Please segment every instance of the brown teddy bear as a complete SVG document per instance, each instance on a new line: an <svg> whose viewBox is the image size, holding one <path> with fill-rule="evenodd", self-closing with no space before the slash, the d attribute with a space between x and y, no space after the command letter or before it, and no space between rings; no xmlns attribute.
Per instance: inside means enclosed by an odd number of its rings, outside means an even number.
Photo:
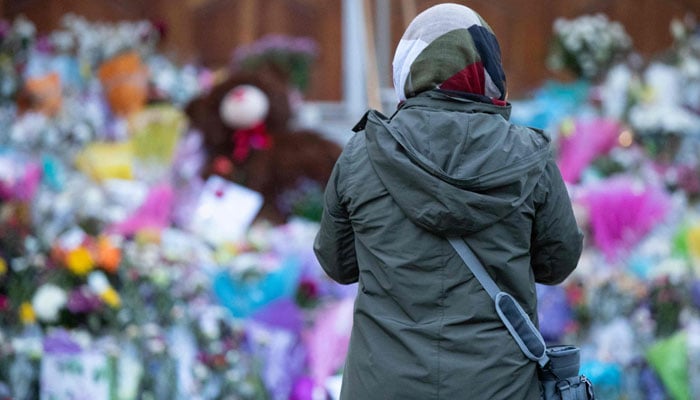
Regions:
<svg viewBox="0 0 700 400"><path fill-rule="evenodd" d="M321 197L333 167L342 150L339 144L324 137L321 133L310 130L295 130L291 128L292 111L289 98L289 84L283 78L271 71L262 70L254 72L235 72L214 87L206 94L191 101L185 109L192 126L202 134L207 160L202 172L204 179L215 174L263 194L264 202L256 220L266 220L276 224L286 222L290 216L297 214L315 218L320 215Z"/></svg>

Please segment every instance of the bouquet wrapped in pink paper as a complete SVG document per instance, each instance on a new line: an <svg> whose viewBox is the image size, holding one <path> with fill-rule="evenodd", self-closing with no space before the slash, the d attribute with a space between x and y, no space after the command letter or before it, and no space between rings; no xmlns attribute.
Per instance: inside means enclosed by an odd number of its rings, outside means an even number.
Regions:
<svg viewBox="0 0 700 400"><path fill-rule="evenodd" d="M578 182L584 170L597 158L605 155L617 145L621 128L618 121L607 119L598 118L594 119L580 119L574 122L573 129L569 132L562 131L559 144L557 163L561 171L564 181L568 183L574 183Z"/></svg>
<svg viewBox="0 0 700 400"><path fill-rule="evenodd" d="M0 148L0 201L7 200L29 201L33 198L40 183L42 176L41 165L20 153L13 150L6 151Z"/></svg>
<svg viewBox="0 0 700 400"><path fill-rule="evenodd" d="M109 227L108 232L124 235L129 235L137 233L141 230L145 230L150 229L159 231L169 226L174 193L172 187L167 184L162 184L151 188L146 198L139 208L134 213L124 220Z"/></svg>
<svg viewBox="0 0 700 400"><path fill-rule="evenodd" d="M617 176L583 187L576 201L587 209L589 227L592 234L592 242L605 255L608 260L616 260L624 256L659 223L664 219L671 206L671 199L669 195L663 188L647 185L630 177L624 176Z"/></svg>

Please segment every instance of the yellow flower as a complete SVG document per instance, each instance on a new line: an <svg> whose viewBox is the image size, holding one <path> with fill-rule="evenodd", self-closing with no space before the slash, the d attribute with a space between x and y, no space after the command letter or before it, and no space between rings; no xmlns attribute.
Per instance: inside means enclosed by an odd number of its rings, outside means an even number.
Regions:
<svg viewBox="0 0 700 400"><path fill-rule="evenodd" d="M7 265L6 261L2 258L0 258L0 277L6 274L7 272Z"/></svg>
<svg viewBox="0 0 700 400"><path fill-rule="evenodd" d="M121 306L121 300L119 295L116 291L110 284L105 274L101 271L96 271L89 274L87 279L88 283L88 286L92 292L99 296L105 303L114 308Z"/></svg>
<svg viewBox="0 0 700 400"><path fill-rule="evenodd" d="M153 228L140 228L136 233L135 237L135 241L140 244L159 244L161 240L161 234L160 230Z"/></svg>
<svg viewBox="0 0 700 400"><path fill-rule="evenodd" d="M228 263L241 253L243 249L235 244L231 243L224 243L216 248L214 255L216 262L220 264L224 264Z"/></svg>
<svg viewBox="0 0 700 400"><path fill-rule="evenodd" d="M31 324L36 322L36 316L33 308L30 302L23 302L20 306L19 311L19 315L20 319L23 324Z"/></svg>
<svg viewBox="0 0 700 400"><path fill-rule="evenodd" d="M648 104L654 102L652 101L656 100L657 96L656 90L652 86L648 85L644 85L641 90L640 94L640 98L641 102Z"/></svg>
<svg viewBox="0 0 700 400"><path fill-rule="evenodd" d="M114 288L110 287L103 292L102 292L100 296L103 301L111 307L116 308L121 305L121 300L119 295Z"/></svg>
<svg viewBox="0 0 700 400"><path fill-rule="evenodd" d="M75 274L81 276L85 276L93 269L94 265L94 261L92 256L90 252L86 248L81 246L74 249L70 250L66 256L66 265L69 270Z"/></svg>
<svg viewBox="0 0 700 400"><path fill-rule="evenodd" d="M574 134L575 130L575 123L573 119L573 118L568 117L570 118L565 118L561 123L560 128L560 132L563 137L569 137Z"/></svg>
<svg viewBox="0 0 700 400"><path fill-rule="evenodd" d="M689 229L687 235L688 250L691 255L696 258L700 258L700 226L696 226Z"/></svg>

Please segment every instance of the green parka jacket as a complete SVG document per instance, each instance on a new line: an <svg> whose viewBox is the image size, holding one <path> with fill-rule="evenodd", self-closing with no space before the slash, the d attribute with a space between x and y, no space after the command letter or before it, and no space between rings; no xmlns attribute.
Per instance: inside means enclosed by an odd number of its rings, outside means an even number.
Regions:
<svg viewBox="0 0 700 400"><path fill-rule="evenodd" d="M540 399L535 364L524 356L496 314L492 300L444 237L462 235L501 289L513 295L537 324L537 303L535 283L558 284L576 267L582 248L582 236L576 224L566 188L551 155L550 140L543 132L508 123L510 106L503 107L452 96L436 89L406 100L390 119L371 111L363 119L338 160L325 192L325 212L313 247L321 265L331 278L343 284L358 282L350 347L343 372L342 400L437 399Z"/></svg>

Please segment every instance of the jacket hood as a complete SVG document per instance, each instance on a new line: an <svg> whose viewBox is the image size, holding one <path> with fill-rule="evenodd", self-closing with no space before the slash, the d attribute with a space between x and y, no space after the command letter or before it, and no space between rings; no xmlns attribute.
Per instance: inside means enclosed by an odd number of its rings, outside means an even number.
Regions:
<svg viewBox="0 0 700 400"><path fill-rule="evenodd" d="M532 192L549 158L549 138L541 131L508 123L510 106L498 106L453 96L438 90L432 90L407 99L390 119L375 111L369 112L361 123L366 132L368 154L374 169L392 197L409 219L422 228L442 236L467 235L479 231L497 222L519 207Z"/></svg>

